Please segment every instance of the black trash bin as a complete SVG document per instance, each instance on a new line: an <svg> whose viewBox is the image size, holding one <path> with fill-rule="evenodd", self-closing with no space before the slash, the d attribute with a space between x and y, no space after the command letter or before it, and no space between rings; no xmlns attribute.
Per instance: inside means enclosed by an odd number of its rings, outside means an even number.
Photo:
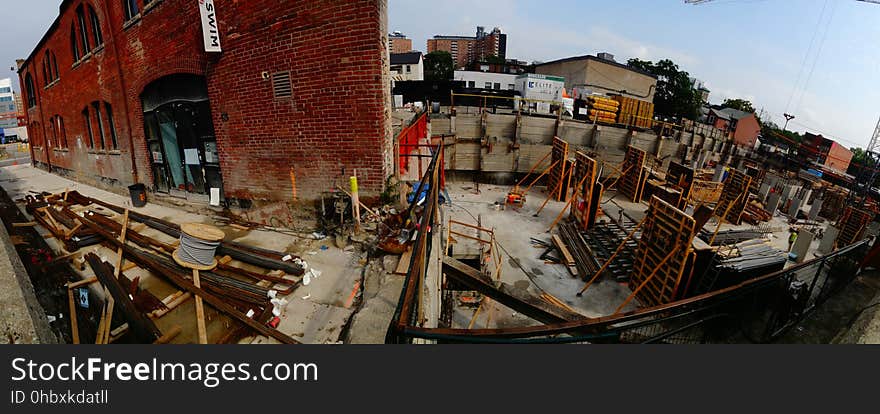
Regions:
<svg viewBox="0 0 880 414"><path fill-rule="evenodd" d="M128 186L133 207L142 207L146 205L146 189L145 185L141 183L139 183L132 185Z"/></svg>

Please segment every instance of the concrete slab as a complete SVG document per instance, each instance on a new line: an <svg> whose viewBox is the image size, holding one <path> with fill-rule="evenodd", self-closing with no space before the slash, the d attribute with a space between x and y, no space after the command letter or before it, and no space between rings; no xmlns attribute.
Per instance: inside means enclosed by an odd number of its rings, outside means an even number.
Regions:
<svg viewBox="0 0 880 414"><path fill-rule="evenodd" d="M795 260L796 263L802 263L805 259L815 236L814 234L806 230L801 229L798 233L797 238L792 248L791 252L796 254L797 256Z"/></svg>
<svg viewBox="0 0 880 414"><path fill-rule="evenodd" d="M815 220L817 219L823 203L823 199L816 199L811 206L808 215L808 219L811 220Z"/></svg>
<svg viewBox="0 0 880 414"><path fill-rule="evenodd" d="M819 253L826 254L832 251L833 246L836 239L840 231L837 227L829 225L826 228L823 233L823 236L817 250Z"/></svg>

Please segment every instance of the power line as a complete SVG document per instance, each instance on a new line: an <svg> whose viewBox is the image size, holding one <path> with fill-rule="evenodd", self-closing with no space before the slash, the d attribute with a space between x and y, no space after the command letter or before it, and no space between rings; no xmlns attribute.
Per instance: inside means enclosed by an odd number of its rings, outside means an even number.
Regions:
<svg viewBox="0 0 880 414"><path fill-rule="evenodd" d="M795 110L799 108L810 82L813 74L822 52L827 36L830 31L836 9L837 3L833 3L828 21L825 25L825 29L820 42L818 50L815 56L807 78L805 82L799 98L795 107Z"/></svg>
<svg viewBox="0 0 880 414"><path fill-rule="evenodd" d="M786 113L790 112L792 100L796 94L804 73L810 53L812 49L819 31L814 31L808 47L804 55L798 74L796 81L792 88L790 96L785 108ZM829 0L826 0L820 13L819 18L816 24L817 28L820 24L824 17Z"/></svg>

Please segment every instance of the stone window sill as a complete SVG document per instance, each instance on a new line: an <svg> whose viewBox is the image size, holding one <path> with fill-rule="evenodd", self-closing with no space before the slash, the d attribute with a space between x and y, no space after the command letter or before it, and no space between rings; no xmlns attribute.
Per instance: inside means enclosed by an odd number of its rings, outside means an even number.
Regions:
<svg viewBox="0 0 880 414"><path fill-rule="evenodd" d="M32 148L36 151L42 151L42 146L35 146L33 147Z"/></svg>
<svg viewBox="0 0 880 414"><path fill-rule="evenodd" d="M109 155L121 155L121 151L119 150L110 150L106 152Z"/></svg>
<svg viewBox="0 0 880 414"><path fill-rule="evenodd" d="M93 52L91 51L84 55L77 61L73 63L72 68L76 68L82 64L83 63L87 61L91 58Z"/></svg>
<svg viewBox="0 0 880 414"><path fill-rule="evenodd" d="M67 148L59 148L57 147L52 149L54 150L52 151L57 152L67 152L70 150Z"/></svg>
<svg viewBox="0 0 880 414"><path fill-rule="evenodd" d="M130 19L123 24L122 29L126 30L140 22L141 18L141 14L139 13L130 18Z"/></svg>
<svg viewBox="0 0 880 414"><path fill-rule="evenodd" d="M161 4L163 0L153 0L151 1L147 0L149 1L144 7L142 13L144 15L148 14L151 11L160 4Z"/></svg>

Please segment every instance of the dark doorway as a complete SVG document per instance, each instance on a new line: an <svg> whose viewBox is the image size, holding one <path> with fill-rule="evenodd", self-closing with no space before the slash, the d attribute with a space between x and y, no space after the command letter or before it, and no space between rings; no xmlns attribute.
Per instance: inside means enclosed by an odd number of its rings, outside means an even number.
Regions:
<svg viewBox="0 0 880 414"><path fill-rule="evenodd" d="M170 75L153 82L145 88L141 96L144 113L144 125L156 191L184 196L188 193L209 195L213 187L222 194L222 183L216 142L205 80L202 76L188 75Z"/></svg>

